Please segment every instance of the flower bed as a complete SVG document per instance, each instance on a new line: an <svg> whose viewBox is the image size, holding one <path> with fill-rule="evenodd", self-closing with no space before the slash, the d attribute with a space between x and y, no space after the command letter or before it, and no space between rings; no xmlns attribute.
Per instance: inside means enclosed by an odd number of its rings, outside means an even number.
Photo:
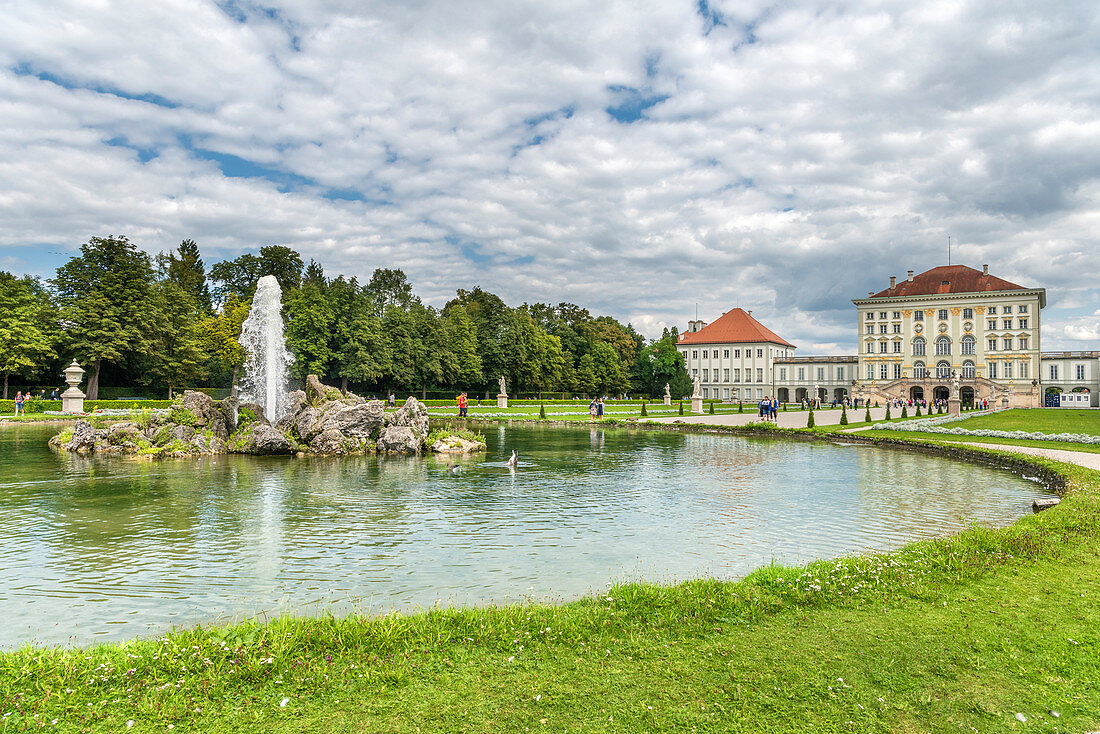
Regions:
<svg viewBox="0 0 1100 734"><path fill-rule="evenodd" d="M975 417L971 415L960 415L958 416L946 416L895 423L882 423L873 425L871 430L910 431L937 434L1023 440L1060 442L1087 444L1100 444L1100 436L1086 434L1064 433L1053 434L1037 432L984 429L947 428L942 425ZM1001 411L985 411L984 415Z"/></svg>

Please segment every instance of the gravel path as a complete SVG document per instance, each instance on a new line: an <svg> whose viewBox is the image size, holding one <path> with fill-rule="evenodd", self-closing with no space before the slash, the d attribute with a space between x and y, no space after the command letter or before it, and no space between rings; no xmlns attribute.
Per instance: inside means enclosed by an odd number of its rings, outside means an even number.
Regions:
<svg viewBox="0 0 1100 734"><path fill-rule="evenodd" d="M681 422L691 424L738 426L760 420L755 409L750 412L747 408L745 413L717 414L692 414L688 413L683 416L676 415L671 417L650 418L649 420L665 423ZM777 424L780 428L806 428L808 420L808 411L779 411ZM841 410L828 410L814 411L816 426L839 425ZM848 417L851 422L862 421L865 413L865 408L848 410ZM871 408L872 420L882 420L885 416L885 408Z"/></svg>
<svg viewBox="0 0 1100 734"><path fill-rule="evenodd" d="M985 448L993 448L1002 451L1033 455L1073 464L1095 470L1100 470L1100 454L1047 448L978 442L957 442L961 444Z"/></svg>

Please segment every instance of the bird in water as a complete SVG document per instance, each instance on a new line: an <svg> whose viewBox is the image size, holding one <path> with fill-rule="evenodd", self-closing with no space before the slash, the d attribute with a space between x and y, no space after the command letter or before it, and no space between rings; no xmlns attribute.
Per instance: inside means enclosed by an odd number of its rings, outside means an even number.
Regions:
<svg viewBox="0 0 1100 734"><path fill-rule="evenodd" d="M457 474L461 471L461 466L457 464L453 464L449 463L447 466L448 472L452 474Z"/></svg>
<svg viewBox="0 0 1100 734"><path fill-rule="evenodd" d="M517 452L513 449L511 456L507 462L508 466L512 467L516 467L518 464L518 456Z"/></svg>

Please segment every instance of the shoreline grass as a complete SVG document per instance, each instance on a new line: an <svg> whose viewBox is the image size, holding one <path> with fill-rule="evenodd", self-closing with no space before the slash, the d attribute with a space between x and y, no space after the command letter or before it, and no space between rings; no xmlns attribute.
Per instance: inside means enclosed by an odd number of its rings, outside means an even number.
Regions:
<svg viewBox="0 0 1100 734"><path fill-rule="evenodd" d="M912 543L894 552L759 569L740 581L699 579L672 586L626 583L597 596L561 605L520 605L363 617L280 618L271 622L183 630L158 638L83 649L24 649L0 654L0 697L4 731L44 726L60 731L144 730L215 731L445 731L544 730L625 731L698 730L744 731L915 731L955 729L990 731L1088 730L1100 722L1100 555L1100 472L991 450L939 445L935 450L1023 464L1065 483L1062 505L999 530L975 527L949 537Z"/></svg>

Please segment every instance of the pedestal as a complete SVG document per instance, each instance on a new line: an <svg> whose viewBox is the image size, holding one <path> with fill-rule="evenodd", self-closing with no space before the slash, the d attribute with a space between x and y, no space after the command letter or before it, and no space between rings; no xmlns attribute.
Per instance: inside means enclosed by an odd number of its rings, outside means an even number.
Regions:
<svg viewBox="0 0 1100 734"><path fill-rule="evenodd" d="M1002 398L1002 408L1007 409L1009 406L1009 401L1007 397L1003 397L1005 398Z"/></svg>
<svg viewBox="0 0 1100 734"><path fill-rule="evenodd" d="M665 396L663 400L663 404L666 406L671 406L671 399L669 396Z"/></svg>
<svg viewBox="0 0 1100 734"><path fill-rule="evenodd" d="M508 396L504 395L497 395L497 408L508 408Z"/></svg>
<svg viewBox="0 0 1100 734"><path fill-rule="evenodd" d="M956 416L960 415L961 409L961 403L960 399L956 398L948 398L948 414L952 416Z"/></svg>
<svg viewBox="0 0 1100 734"><path fill-rule="evenodd" d="M65 414L84 414L84 404L85 394L74 386L62 393L62 412Z"/></svg>
<svg viewBox="0 0 1100 734"><path fill-rule="evenodd" d="M702 397L693 396L691 399L691 412L696 413L703 413Z"/></svg>

